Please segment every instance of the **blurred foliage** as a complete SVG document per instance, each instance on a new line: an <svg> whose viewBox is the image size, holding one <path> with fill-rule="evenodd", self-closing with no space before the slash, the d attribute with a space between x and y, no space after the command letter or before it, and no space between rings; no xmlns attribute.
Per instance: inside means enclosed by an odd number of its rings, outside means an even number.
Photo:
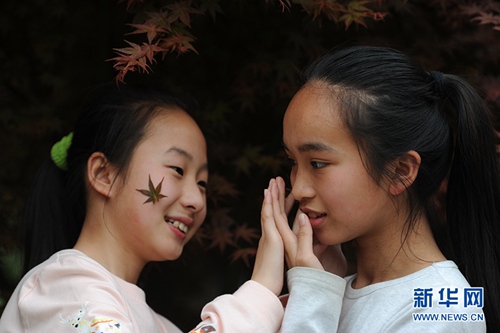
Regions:
<svg viewBox="0 0 500 333"><path fill-rule="evenodd" d="M161 1L127 0L127 10L135 12L134 23L128 24L135 29L127 35L146 34L146 39L139 44L126 40L128 47L114 49L117 56L111 59L114 63L114 67L118 72L116 81L124 82L126 73L136 71L149 73L152 64L156 62L155 55L161 52L163 59L167 53L176 52L180 54L190 51L198 53L193 45L196 38L191 32L191 16L209 13L214 20L216 15L223 13L220 0L165 0ZM353 22L366 27L365 19L382 20L388 12L377 12L365 6L373 2L381 4L381 0L369 0L361 1L353 0L343 3L333 0L326 1L308 0L279 0L282 10L291 9L292 3L300 5L305 12L315 20L324 17L331 21L344 23L346 30Z"/></svg>
<svg viewBox="0 0 500 333"><path fill-rule="evenodd" d="M177 262L151 264L145 269L140 282L151 306L186 330L197 324L202 305L223 293L232 292L249 277L260 230L260 207L264 190L270 177L287 174L281 150L281 119L288 102L296 89L299 70L330 48L339 44L354 43L391 46L403 50L427 68L461 75L481 90L495 115L499 113L500 80L499 5L497 1L435 0L338 1L330 0L215 0L167 1L139 0L117 1L35 0L25 1L3 0L0 4L0 138L2 145L0 176L0 311L20 277L20 259L22 252L22 210L33 175L43 159L47 158L51 145L71 130L75 117L75 102L86 88L101 82L122 79L129 83L146 83L164 87L175 92L191 92L203 107L202 118L210 148L209 214L203 227ZM161 18L170 17L170 26L157 25ZM142 47L151 48L144 55Z"/></svg>

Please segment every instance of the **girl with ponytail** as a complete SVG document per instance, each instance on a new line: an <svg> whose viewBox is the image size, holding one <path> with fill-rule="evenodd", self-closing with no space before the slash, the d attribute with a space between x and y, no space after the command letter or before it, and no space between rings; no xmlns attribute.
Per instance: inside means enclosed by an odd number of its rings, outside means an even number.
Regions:
<svg viewBox="0 0 500 333"><path fill-rule="evenodd" d="M280 178L275 183L271 217L283 238L288 266L288 282L310 280L309 286L291 287L281 332L485 332L500 332L500 182L494 130L488 109L472 87L457 76L424 70L399 51L381 47L356 46L335 50L315 62L304 73L305 82L287 107L283 123L283 143L291 164L291 196L301 205L292 231L287 225L284 203L284 183ZM356 273L345 278L345 260L339 250L340 244L351 241L354 246ZM435 199L441 186L446 183L446 218L440 220Z"/></svg>
<svg viewBox="0 0 500 333"><path fill-rule="evenodd" d="M196 104L160 90L112 84L94 90L72 132L53 148L50 160L43 164L36 178L27 208L26 222L27 230L26 273L12 295L0 319L0 333L34 332L136 332L181 333L180 329L171 321L154 311L147 305L144 292L136 284L143 267L149 262L175 260L181 255L183 248L202 224L206 214L206 191L208 171L205 137L190 113ZM265 239L261 244L252 278L231 295L223 295L205 306L201 314L202 322L191 332L277 332L284 310L277 296L281 292L283 277L283 252L270 252ZM277 230L270 230L269 234L279 238Z"/></svg>

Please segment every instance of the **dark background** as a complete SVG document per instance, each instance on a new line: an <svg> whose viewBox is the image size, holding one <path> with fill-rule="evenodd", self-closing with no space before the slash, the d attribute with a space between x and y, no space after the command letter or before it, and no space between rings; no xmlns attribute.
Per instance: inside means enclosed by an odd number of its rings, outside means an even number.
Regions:
<svg viewBox="0 0 500 333"><path fill-rule="evenodd" d="M282 115L296 87L297 74L304 66L333 46L344 43L355 43L390 46L403 50L428 69L462 75L482 92L496 116L499 111L500 82L499 77L500 33L491 22L470 20L476 16L466 8L481 8L494 19L500 12L498 1L377 1L366 5L375 10L389 12L383 21L365 20L367 27L354 23L348 28L321 15L314 20L297 3L284 12L277 1L253 0L220 0L219 4L223 11L213 19L210 15L192 15L191 31L197 39L193 44L198 53L170 54L151 66L152 73L127 73L125 82L154 84L178 92L190 92L201 104L211 152L210 213L198 237L189 244L180 260L170 263L152 264L145 269L140 284L146 291L150 305L186 331L197 324L202 306L218 295L232 292L249 277L260 226L259 216L262 193L270 177L287 174L280 146ZM0 194L0 314L21 275L22 259L22 210L32 177L43 159L47 158L52 144L71 131L75 116L76 102L84 89L99 83L114 80L117 73L113 68L113 48L127 47L124 38L141 41L142 36L124 36L133 30L126 24L134 22L136 15L126 9L126 3L108 0L37 0L25 1L3 0L0 5ZM148 1L153 5L161 1Z"/></svg>

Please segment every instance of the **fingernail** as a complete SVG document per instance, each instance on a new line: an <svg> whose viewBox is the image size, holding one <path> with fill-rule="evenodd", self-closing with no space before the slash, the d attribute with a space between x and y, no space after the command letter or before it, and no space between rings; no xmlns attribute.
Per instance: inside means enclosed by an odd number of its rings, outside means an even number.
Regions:
<svg viewBox="0 0 500 333"><path fill-rule="evenodd" d="M307 216L305 214L301 213L299 217L299 226L303 226L306 225L308 217L307 219Z"/></svg>

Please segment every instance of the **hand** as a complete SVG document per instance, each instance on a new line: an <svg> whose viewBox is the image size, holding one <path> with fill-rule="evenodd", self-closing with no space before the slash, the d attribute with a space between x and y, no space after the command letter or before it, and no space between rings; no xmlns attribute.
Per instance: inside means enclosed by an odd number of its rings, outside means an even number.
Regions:
<svg viewBox="0 0 500 333"><path fill-rule="evenodd" d="M347 269L347 262L345 257L342 251L340 244L333 245L329 245L321 244L316 239L313 243L313 252L320 262L324 269L324 270L341 277L345 277Z"/></svg>
<svg viewBox="0 0 500 333"><path fill-rule="evenodd" d="M327 245L320 243L318 239L313 235L312 246L314 255L317 257L324 270L337 275L344 277L347 270L347 262L341 248L341 244L331 245ZM299 238L298 234L300 227L300 223L298 219L299 214L303 215L305 225L302 227L306 229L310 229L309 219L302 213L298 213L294 222L292 230ZM303 229L302 233L303 237L310 238L311 231ZM302 266L311 267L307 265L299 265Z"/></svg>
<svg viewBox="0 0 500 333"><path fill-rule="evenodd" d="M261 223L262 233L257 251L255 263L251 279L261 284L278 296L281 292L283 286L284 264L284 247L283 242L274 222L273 209L273 202L272 193L277 193L277 187L275 179L271 179L268 189L264 190L264 199L261 212ZM276 200L281 200L277 196ZM284 202L284 194L282 199Z"/></svg>
<svg viewBox="0 0 500 333"><path fill-rule="evenodd" d="M302 266L325 270L334 274L344 277L346 273L346 269L347 265L345 257L342 252L340 244L336 245L326 245L321 243L314 237L312 228L307 217L304 213L299 212L295 219L292 230L288 227L287 213L290 209L284 205L282 200L275 200L276 194L273 198L273 213L275 220L276 226L284 242L286 260L289 268L297 266ZM284 195L284 183L282 179L277 178L278 192L277 196ZM288 207L291 204L290 195L285 201Z"/></svg>

